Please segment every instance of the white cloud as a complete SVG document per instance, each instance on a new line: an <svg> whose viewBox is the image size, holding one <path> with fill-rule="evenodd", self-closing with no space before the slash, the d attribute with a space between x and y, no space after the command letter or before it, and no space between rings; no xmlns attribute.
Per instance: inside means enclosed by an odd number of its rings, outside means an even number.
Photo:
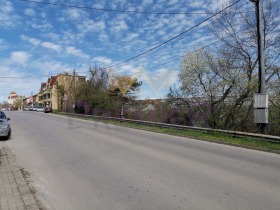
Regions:
<svg viewBox="0 0 280 210"><path fill-rule="evenodd" d="M195 1L190 2L189 1L188 6L194 8L199 8L199 9L207 7L207 5L204 5L206 4L202 1L204 0L197 0Z"/></svg>
<svg viewBox="0 0 280 210"><path fill-rule="evenodd" d="M80 18L81 16L81 10L75 9L68 9L67 12L67 18L71 19L72 20L76 20Z"/></svg>
<svg viewBox="0 0 280 210"><path fill-rule="evenodd" d="M14 9L11 2L7 1L0 1L1 5L0 11L4 13L9 13L13 11Z"/></svg>
<svg viewBox="0 0 280 210"><path fill-rule="evenodd" d="M142 72L140 71L139 67L137 67L134 65L129 64L122 66L118 67L115 69L113 69L113 73L116 73L118 76L118 74L123 75L128 75L133 77L137 77L141 75Z"/></svg>
<svg viewBox="0 0 280 210"><path fill-rule="evenodd" d="M43 47L57 51L61 51L62 49L61 45L59 45L49 42L44 42L40 44L42 45L40 46L44 46Z"/></svg>
<svg viewBox="0 0 280 210"><path fill-rule="evenodd" d="M25 35L21 35L20 38L25 41L27 41L33 45L38 45L42 42L41 41L35 38L32 38Z"/></svg>
<svg viewBox="0 0 280 210"><path fill-rule="evenodd" d="M112 59L106 57L100 56L98 57L96 57L92 60L95 62L96 62L107 65L112 63Z"/></svg>
<svg viewBox="0 0 280 210"><path fill-rule="evenodd" d="M43 24L39 24L33 23L30 25L35 29L43 30L43 31L52 29L54 27L52 25L48 23Z"/></svg>
<svg viewBox="0 0 280 210"><path fill-rule="evenodd" d="M14 69L16 68L11 68L10 65L11 64L7 65L1 63L0 66L0 72L4 74L7 77L23 77L21 78L16 78L10 79L12 78L1 79L0 86L0 102L5 101L7 101L7 97L8 97L10 92L15 90L17 94L21 96L29 96L32 90L34 93L39 90L40 84L43 80L43 78L36 78L31 75L27 77L27 75L26 74L22 72L22 68Z"/></svg>
<svg viewBox="0 0 280 210"><path fill-rule="evenodd" d="M224 8L230 4L229 0L223 0L218 2L216 1L211 0L211 9L212 11L221 10L223 8Z"/></svg>
<svg viewBox="0 0 280 210"><path fill-rule="evenodd" d="M96 3L91 6L94 8L99 8L99 9L104 7L104 5L105 1L103 2Z"/></svg>
<svg viewBox="0 0 280 210"><path fill-rule="evenodd" d="M58 52L62 51L63 49L63 47L61 45L50 42L43 42L40 40L35 38L29 37L25 35L21 35L20 37L21 39L30 43L33 45L37 46L41 46L48 49L54 50ZM77 56L83 58L89 59L91 57L83 52L82 50L78 49L73 46L70 46L65 48L67 54ZM58 39L59 37L60 36L54 33L49 33L48 35L54 39Z"/></svg>
<svg viewBox="0 0 280 210"><path fill-rule="evenodd" d="M12 12L14 11L14 8L11 2L7 1L0 1L1 5L0 10L0 26L7 27L14 27L18 25L19 25L20 21L20 17L18 15L14 15Z"/></svg>
<svg viewBox="0 0 280 210"><path fill-rule="evenodd" d="M24 10L24 13L29 16L35 16L36 14L36 13L33 9L29 8L28 8Z"/></svg>
<svg viewBox="0 0 280 210"><path fill-rule="evenodd" d="M131 41L137 38L138 36L139 38L139 34L137 33L130 33L128 34L127 35L125 41Z"/></svg>
<svg viewBox="0 0 280 210"><path fill-rule="evenodd" d="M70 45L74 43L81 42L83 41L84 35L84 34L72 31L73 30L66 30L68 31L63 31L61 35L60 42L61 43L65 44L66 45ZM46 37L48 37L47 35Z"/></svg>
<svg viewBox="0 0 280 210"><path fill-rule="evenodd" d="M42 42L41 40L24 35L22 35L19 37L23 40L28 42L33 45L38 46L40 45L41 46L45 48L51 49L56 51L60 51L62 50L62 46L60 45L55 44L51 42Z"/></svg>
<svg viewBox="0 0 280 210"><path fill-rule="evenodd" d="M56 19L60 22L65 22L67 20L63 17L60 17Z"/></svg>
<svg viewBox="0 0 280 210"><path fill-rule="evenodd" d="M124 30L127 30L128 29L128 25L127 24L124 20L119 20L121 21L116 20L116 21L111 22L111 26L110 31L113 33L120 32Z"/></svg>
<svg viewBox="0 0 280 210"><path fill-rule="evenodd" d="M9 46L7 42L3 39L0 38L0 50L4 50L8 48Z"/></svg>
<svg viewBox="0 0 280 210"><path fill-rule="evenodd" d="M178 3L178 0L170 0L169 2L168 0L168 5L174 5Z"/></svg>
<svg viewBox="0 0 280 210"><path fill-rule="evenodd" d="M88 55L84 54L81 50L76 48L72 46L68 47L66 47L66 52L71 55L77 56L83 58L89 59L91 57Z"/></svg>
<svg viewBox="0 0 280 210"><path fill-rule="evenodd" d="M28 75L32 72L32 74L42 74L42 71L51 74L60 72L64 70L78 69L76 65L87 65L95 62L99 65L109 66L113 63L117 63L135 56L173 37L201 21L207 15L156 15L121 13L110 13L66 8L62 9L51 7L40 7L23 3L18 4L13 1L1 0L0 15L0 27L4 30L0 40L0 51L4 58L0 59L0 65L4 62L11 67L18 67ZM140 76L148 88L148 81L152 81L156 84L155 89L160 87L163 80L169 76L165 74L165 70L159 68L172 69L179 69L180 59L166 65L161 65L172 59L180 57L187 51L192 50L193 45L201 45L209 43L208 30L200 31L196 28L177 39L124 65L117 66L112 71L122 75L133 75ZM108 1L99 0L91 3L87 2L87 6L92 6L98 8L106 8L122 10L153 11L180 12L204 12L215 7L222 6L222 1L204 0L190 1L186 4L184 0L142 0L138 1L120 0ZM34 60L31 65L23 66L18 65L18 54L14 54L13 59L8 60L12 51L32 51L32 58L26 61ZM149 70L148 77L139 74L137 65L142 65ZM69 0L69 4L86 5L86 1ZM151 96L157 95L150 87ZM50 0L50 2L58 2L58 0ZM167 80L166 84L171 84Z"/></svg>
<svg viewBox="0 0 280 210"><path fill-rule="evenodd" d="M42 18L46 18L46 14L47 13L43 12L40 14Z"/></svg>
<svg viewBox="0 0 280 210"><path fill-rule="evenodd" d="M104 30L106 27L105 22L103 21L94 21L89 19L82 21L82 24L78 24L77 27L79 30L81 32L85 34L85 33L93 31L94 32L96 32Z"/></svg>
<svg viewBox="0 0 280 210"><path fill-rule="evenodd" d="M46 33L45 36L53 40L58 41L59 41L60 37L60 35L56 33L50 32L51 33Z"/></svg>
<svg viewBox="0 0 280 210"><path fill-rule="evenodd" d="M153 3L153 0L143 0L143 6L145 6Z"/></svg>
<svg viewBox="0 0 280 210"><path fill-rule="evenodd" d="M68 71L72 68L71 67L67 65L60 62L48 60L35 60L37 61L33 61L31 64L34 69L36 69L43 74L49 76Z"/></svg>
<svg viewBox="0 0 280 210"><path fill-rule="evenodd" d="M32 55L24 51L15 51L17 52L12 52L11 56L10 58L13 62L18 63L22 65L26 65L27 62L31 56Z"/></svg>
<svg viewBox="0 0 280 210"><path fill-rule="evenodd" d="M105 33L100 33L99 38L100 41L105 42L108 40L109 40L109 35L104 32Z"/></svg>

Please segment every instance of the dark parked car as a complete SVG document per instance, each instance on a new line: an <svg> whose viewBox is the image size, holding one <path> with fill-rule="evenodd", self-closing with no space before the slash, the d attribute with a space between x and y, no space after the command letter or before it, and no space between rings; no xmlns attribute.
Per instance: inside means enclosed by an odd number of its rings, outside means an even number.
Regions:
<svg viewBox="0 0 280 210"><path fill-rule="evenodd" d="M52 108L50 107L45 107L44 109L44 113L49 113L53 112Z"/></svg>
<svg viewBox="0 0 280 210"><path fill-rule="evenodd" d="M8 121L11 119L9 118L7 118L4 112L0 111L0 137L4 137L4 139L9 139L11 135L11 130L10 125Z"/></svg>

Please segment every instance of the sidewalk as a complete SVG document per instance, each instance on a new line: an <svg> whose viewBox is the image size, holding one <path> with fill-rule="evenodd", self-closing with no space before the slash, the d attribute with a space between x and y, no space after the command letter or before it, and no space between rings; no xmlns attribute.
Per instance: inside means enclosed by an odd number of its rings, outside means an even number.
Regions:
<svg viewBox="0 0 280 210"><path fill-rule="evenodd" d="M22 174L20 169L17 165L15 156L11 152L9 148L7 146L0 148L0 210L40 210L37 206L34 198Z"/></svg>

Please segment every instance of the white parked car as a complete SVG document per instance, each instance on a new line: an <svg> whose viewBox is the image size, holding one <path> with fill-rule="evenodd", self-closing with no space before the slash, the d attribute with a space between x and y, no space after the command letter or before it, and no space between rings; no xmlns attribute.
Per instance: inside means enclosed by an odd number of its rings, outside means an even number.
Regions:
<svg viewBox="0 0 280 210"><path fill-rule="evenodd" d="M5 140L9 139L11 135L11 130L10 125L8 121L11 119L9 118L7 118L4 112L0 111L0 137L4 137Z"/></svg>
<svg viewBox="0 0 280 210"><path fill-rule="evenodd" d="M38 112L43 112L44 111L44 107L40 106L38 106L36 110Z"/></svg>

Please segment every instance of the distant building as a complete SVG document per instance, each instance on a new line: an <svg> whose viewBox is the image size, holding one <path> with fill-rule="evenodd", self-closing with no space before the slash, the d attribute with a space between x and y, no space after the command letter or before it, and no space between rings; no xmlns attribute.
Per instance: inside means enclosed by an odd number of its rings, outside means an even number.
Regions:
<svg viewBox="0 0 280 210"><path fill-rule="evenodd" d="M8 98L8 102L10 106L13 105L14 101L19 98L18 97L18 96L16 92L14 91L13 91L9 94Z"/></svg>
<svg viewBox="0 0 280 210"><path fill-rule="evenodd" d="M36 104L45 107L52 107L54 111L55 110L61 109L64 104L65 99L70 100L68 101L73 102L74 96L74 85L76 82L76 86L86 81L86 77L84 76L75 76L67 74L57 74L59 75L49 77L47 81L42 83L39 92L36 96ZM74 78L76 78L76 81L74 81Z"/></svg>
<svg viewBox="0 0 280 210"><path fill-rule="evenodd" d="M24 97L22 96L16 95L18 94L14 91L13 91L9 94L8 99L8 103L11 110L17 109L21 109L22 107L22 102ZM20 100L20 103L16 104L14 103L18 100Z"/></svg>

